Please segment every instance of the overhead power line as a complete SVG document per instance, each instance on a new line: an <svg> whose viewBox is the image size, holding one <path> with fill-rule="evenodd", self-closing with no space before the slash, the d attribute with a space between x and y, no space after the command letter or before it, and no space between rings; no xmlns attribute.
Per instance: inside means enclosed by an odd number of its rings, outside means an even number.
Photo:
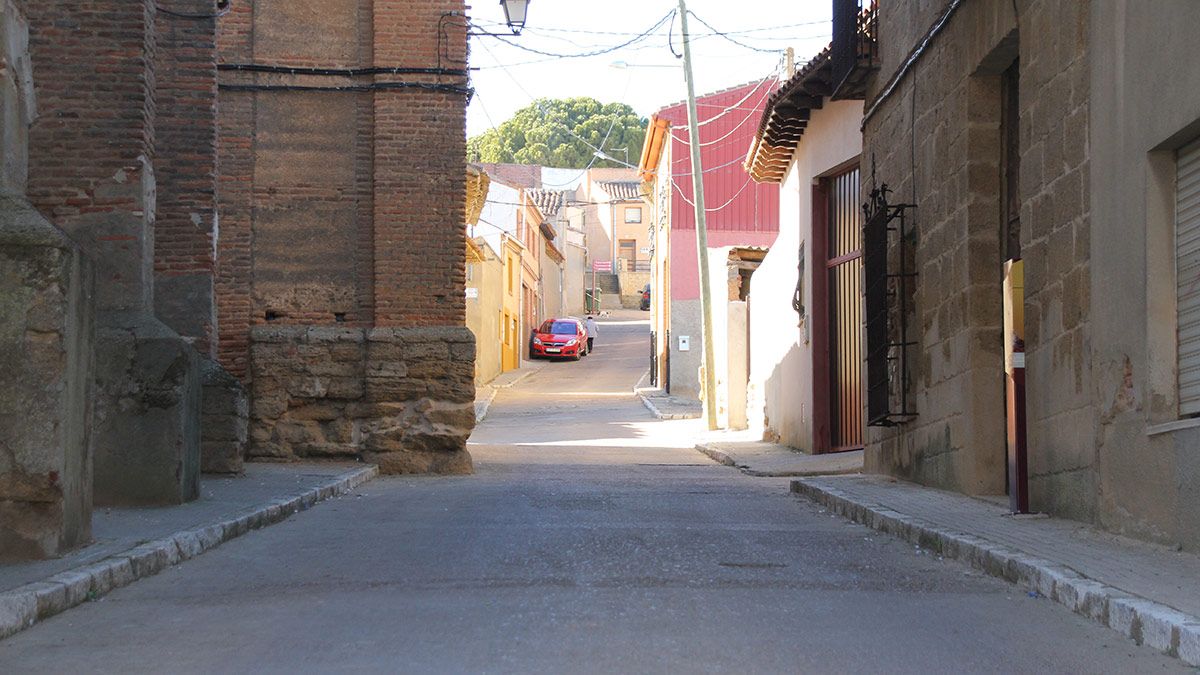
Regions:
<svg viewBox="0 0 1200 675"><path fill-rule="evenodd" d="M636 35L626 42L613 46L585 53L557 53L540 50L526 46L502 37L495 38L505 44L521 50L540 55L561 58L583 58L596 56L613 52L623 49L652 36L658 28L665 24L675 13L674 9L666 14L648 29Z"/></svg>
<svg viewBox="0 0 1200 675"><path fill-rule="evenodd" d="M588 29L577 29L545 26L525 27L525 32L555 32L594 35L601 35L624 36L638 35L641 33L626 31L603 31ZM740 35L748 33L776 31L805 26L829 24L831 19L802 22L788 24L724 31L724 35ZM717 35L713 33L694 33L691 37L703 37ZM495 25L500 26L505 25L496 21Z"/></svg>
<svg viewBox="0 0 1200 675"><path fill-rule="evenodd" d="M693 12L689 11L688 14L694 18L703 25L711 30L716 35L737 46L750 50L763 53L778 53L781 49L764 49L747 44L731 37L729 33L725 33L718 30Z"/></svg>

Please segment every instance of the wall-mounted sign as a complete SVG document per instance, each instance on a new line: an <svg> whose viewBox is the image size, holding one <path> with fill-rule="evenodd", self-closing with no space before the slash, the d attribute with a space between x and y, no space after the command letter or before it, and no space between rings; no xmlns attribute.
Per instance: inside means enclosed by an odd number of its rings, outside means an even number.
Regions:
<svg viewBox="0 0 1200 675"><path fill-rule="evenodd" d="M467 287L465 290L465 297L468 299L477 299L479 296L479 289L472 287Z"/></svg>

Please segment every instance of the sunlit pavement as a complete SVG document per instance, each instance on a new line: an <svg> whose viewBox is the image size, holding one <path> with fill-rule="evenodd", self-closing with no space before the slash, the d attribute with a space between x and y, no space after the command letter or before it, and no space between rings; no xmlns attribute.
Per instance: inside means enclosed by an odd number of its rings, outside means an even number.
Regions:
<svg viewBox="0 0 1200 675"><path fill-rule="evenodd" d="M752 478L712 462L694 450L701 421L655 421L630 391L645 369L648 334L645 314L613 313L591 355L578 362L554 363L499 395L470 442L478 473L465 477L379 479L352 496L318 507L0 642L0 672L614 672L1117 672L1178 670L1182 666L1042 599L827 514L787 493L787 479Z"/></svg>

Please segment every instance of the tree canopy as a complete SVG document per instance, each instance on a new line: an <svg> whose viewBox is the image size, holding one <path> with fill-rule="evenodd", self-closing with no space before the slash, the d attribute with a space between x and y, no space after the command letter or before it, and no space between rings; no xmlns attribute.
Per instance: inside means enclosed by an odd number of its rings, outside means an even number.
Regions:
<svg viewBox="0 0 1200 675"><path fill-rule="evenodd" d="M498 127L468 140L468 160L473 162L526 164L566 168L613 167L621 165L593 157L594 148L602 147L606 155L635 164L641 150L648 121L637 114L629 105L621 103L603 104L589 96L566 99L540 99L534 104L520 110Z"/></svg>

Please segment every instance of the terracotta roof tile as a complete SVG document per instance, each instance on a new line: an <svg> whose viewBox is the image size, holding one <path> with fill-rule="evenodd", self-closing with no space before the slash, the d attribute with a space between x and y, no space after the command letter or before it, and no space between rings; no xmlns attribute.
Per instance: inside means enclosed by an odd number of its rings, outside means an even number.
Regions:
<svg viewBox="0 0 1200 675"><path fill-rule="evenodd" d="M638 200L641 198L640 191L640 182L635 180L633 181L603 181L598 184L613 200L624 201Z"/></svg>
<svg viewBox="0 0 1200 675"><path fill-rule="evenodd" d="M564 204L566 192L559 190L535 189L529 189L525 192L546 218L552 218L560 211Z"/></svg>

